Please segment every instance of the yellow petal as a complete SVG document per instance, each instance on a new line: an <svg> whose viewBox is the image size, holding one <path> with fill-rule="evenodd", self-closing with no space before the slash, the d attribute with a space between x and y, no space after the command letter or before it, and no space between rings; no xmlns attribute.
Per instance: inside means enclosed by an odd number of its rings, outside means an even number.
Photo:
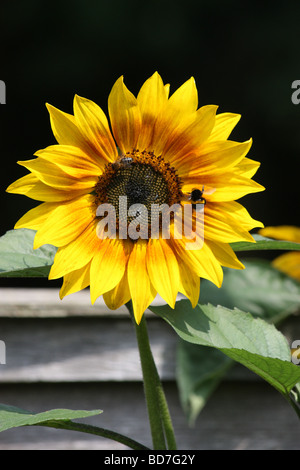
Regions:
<svg viewBox="0 0 300 470"><path fill-rule="evenodd" d="M210 248L214 255L221 265L234 269L244 269L245 267L238 259L235 253L229 244L215 242L207 239L206 243Z"/></svg>
<svg viewBox="0 0 300 470"><path fill-rule="evenodd" d="M172 108L177 110L185 114L185 113L189 114L195 112L198 106L198 94L196 85L194 77L192 77L184 83L173 93L169 99L169 103Z"/></svg>
<svg viewBox="0 0 300 470"><path fill-rule="evenodd" d="M151 283L155 289L166 302L173 308L174 308L179 285L179 271L177 259L172 249L167 241L163 239L153 239L148 241L147 254L147 268Z"/></svg>
<svg viewBox="0 0 300 470"><path fill-rule="evenodd" d="M57 206L57 203L43 203L32 209L22 216L15 225L14 229L23 228L28 228L33 230L37 230L45 223L47 219L53 211Z"/></svg>
<svg viewBox="0 0 300 470"><path fill-rule="evenodd" d="M78 147L82 150L88 155L94 154L94 150L87 140L85 140L78 127L74 116L59 110L50 104L46 104L50 117L51 126L54 136L59 144L65 145L69 145L73 146Z"/></svg>
<svg viewBox="0 0 300 470"><path fill-rule="evenodd" d="M179 264L180 276L179 291L189 299L191 303L193 308L195 308L199 300L200 292L200 277L195 274L182 259Z"/></svg>
<svg viewBox="0 0 300 470"><path fill-rule="evenodd" d="M130 300L131 296L129 288L127 276L126 270L122 278L115 288L103 294L103 298L106 304L109 309L114 310L119 308Z"/></svg>
<svg viewBox="0 0 300 470"><path fill-rule="evenodd" d="M103 240L99 239L96 234L96 228L97 222L93 221L80 235L67 245L58 249L54 259L54 263L51 268L49 276L49 279L56 279L62 277L71 272L82 268L88 264L99 248L99 247Z"/></svg>
<svg viewBox="0 0 300 470"><path fill-rule="evenodd" d="M105 114L100 107L90 100L75 95L74 102L74 113L77 125L84 138L93 148L95 152L102 156L107 161L114 161L118 156L117 149L110 131L108 122Z"/></svg>
<svg viewBox="0 0 300 470"><path fill-rule="evenodd" d="M170 135L162 151L165 159L175 166L178 172L180 172L180 165L186 164L186 158L192 153L192 163L197 159L198 150L208 137L214 125L215 117L217 106L210 105L202 107L195 113L181 123ZM190 161L188 165L190 166Z"/></svg>
<svg viewBox="0 0 300 470"><path fill-rule="evenodd" d="M245 157L236 167L235 169L235 173L244 176L242 177L252 178L255 174L260 166L260 162Z"/></svg>
<svg viewBox="0 0 300 470"><path fill-rule="evenodd" d="M215 120L215 124L213 129L208 139L210 141L218 141L227 140L232 131L241 118L241 115L230 113L222 113L217 115Z"/></svg>
<svg viewBox="0 0 300 470"><path fill-rule="evenodd" d="M60 167L49 161L38 157L38 158L26 161L19 161L18 164L25 167L38 177L40 181L56 189L64 191L88 190L94 188L94 187L98 180L98 175L90 175L83 178L74 177L64 172Z"/></svg>
<svg viewBox="0 0 300 470"><path fill-rule="evenodd" d="M220 202L209 205L207 208L209 212L213 217L217 210L219 214L222 213L224 214L224 218L230 223L240 226L244 230L249 231L255 228L259 227L263 227L263 223L252 218L246 208L241 204L235 201L228 201L226 202Z"/></svg>
<svg viewBox="0 0 300 470"><path fill-rule="evenodd" d="M241 241L255 242L253 238L239 221L240 213L235 216L229 210L225 210L221 203L215 203L213 204L207 204L205 208L204 218L205 230L205 239L211 240L223 243L229 243ZM247 226L248 221L245 217L245 226Z"/></svg>
<svg viewBox="0 0 300 470"><path fill-rule="evenodd" d="M285 240L300 243L300 228L295 226L287 225L283 225L279 226L269 226L264 228L259 231L259 234L266 237L281 240Z"/></svg>
<svg viewBox="0 0 300 470"><path fill-rule="evenodd" d="M94 196L90 195L85 195L64 204L60 205L53 210L45 222L37 232L34 241L34 250L45 244L51 244L57 247L65 246L79 236L85 229L95 218Z"/></svg>
<svg viewBox="0 0 300 470"><path fill-rule="evenodd" d="M276 268L294 278L300 281L300 253L298 252L288 252L290 253L285 253L276 258L272 263Z"/></svg>
<svg viewBox="0 0 300 470"><path fill-rule="evenodd" d="M187 249L187 240L183 239L172 239L172 246L175 252L178 259L183 260L191 270L193 272L198 276L209 280L219 287L221 286L223 278L223 271L220 264L217 260L212 251L206 242L204 242L202 248L195 250L191 250Z"/></svg>
<svg viewBox="0 0 300 470"><path fill-rule="evenodd" d="M92 260L90 276L91 276L90 282L91 288L91 300L93 304L98 297L111 290L120 282L124 274L126 266L128 255L123 242L117 239L113 239L105 238L102 242Z"/></svg>
<svg viewBox="0 0 300 470"><path fill-rule="evenodd" d="M82 290L88 286L90 282L90 262L85 266L64 276L63 284L60 290L60 297L62 300L65 296Z"/></svg>
<svg viewBox="0 0 300 470"><path fill-rule="evenodd" d="M80 148L68 145L53 145L35 152L35 155L56 165L64 172L73 177L78 178L83 178L102 174L106 162L101 158L96 159L91 156L84 153Z"/></svg>
<svg viewBox="0 0 300 470"><path fill-rule="evenodd" d="M250 150L252 143L252 138L251 140L241 143L232 141L216 142L208 142L204 143L197 156L193 155L187 157L181 162L176 164L176 168L180 177L184 178L189 177L194 177L222 173L238 164Z"/></svg>
<svg viewBox="0 0 300 470"><path fill-rule="evenodd" d="M113 133L119 147L123 153L130 151L135 148L139 135L141 127L141 118L138 104L136 99L132 93L127 88L123 82L123 77L120 77L114 85L108 99L108 107Z"/></svg>
<svg viewBox="0 0 300 470"><path fill-rule="evenodd" d="M11 193L27 195L27 193L33 189L38 181L40 180L36 176L32 174L28 174L23 177L20 178L11 184L10 184L6 190L6 192Z"/></svg>
<svg viewBox="0 0 300 470"><path fill-rule="evenodd" d="M172 141L176 134L175 131L179 125L188 127L196 117L196 113L198 102L198 97L194 79L192 78L186 82L178 89L174 93L169 99L168 101L157 118L155 126L151 148L157 156L158 155L162 154L168 142ZM177 136L180 134L180 131Z"/></svg>
<svg viewBox="0 0 300 470"><path fill-rule="evenodd" d="M169 98L170 88L170 84L167 84L164 86L165 92L167 99Z"/></svg>
<svg viewBox="0 0 300 470"><path fill-rule="evenodd" d="M69 200L87 192L86 189L75 190L69 191L63 191L52 187L47 185L40 181L36 175L32 174L29 174L17 180L8 187L6 191L10 193L21 194L25 195L30 198L39 201L56 202Z"/></svg>
<svg viewBox="0 0 300 470"><path fill-rule="evenodd" d="M144 150L148 148L152 141L155 122L160 112L167 102L166 91L162 80L156 71L143 85L137 97L137 100L141 114L142 124L141 131L137 143L137 149Z"/></svg>
<svg viewBox="0 0 300 470"><path fill-rule="evenodd" d="M128 265L128 280L130 292L132 300L134 314L137 324L139 324L144 312L153 300L157 293L151 284L146 265L147 247L147 240L138 239L133 245L132 251L129 258Z"/></svg>

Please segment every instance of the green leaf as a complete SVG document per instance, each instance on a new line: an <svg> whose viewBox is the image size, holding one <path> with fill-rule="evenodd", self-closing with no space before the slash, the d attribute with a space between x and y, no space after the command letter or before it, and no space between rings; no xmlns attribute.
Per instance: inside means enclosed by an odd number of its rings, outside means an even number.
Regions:
<svg viewBox="0 0 300 470"><path fill-rule="evenodd" d="M209 281L201 280L200 304L211 303L215 305L221 305L232 309L236 307L242 310L276 323L291 314L297 312L300 306L300 283L275 268L266 260L261 260L257 259L253 260L242 261L246 268L243 271L224 268L224 280L221 288L217 287Z"/></svg>
<svg viewBox="0 0 300 470"><path fill-rule="evenodd" d="M211 302L216 306L221 305L232 309L235 307L270 321L275 324L289 315L298 311L300 306L300 283L274 268L267 260L253 260L243 261L246 269L242 271L224 268L224 279L221 289L205 279L201 280L200 302L203 304ZM180 340L178 346L177 375L177 382L181 404L186 414L189 423L193 424L206 403L234 361L217 350L193 344Z"/></svg>
<svg viewBox="0 0 300 470"><path fill-rule="evenodd" d="M81 410L55 409L40 413L33 413L16 407L3 404L0 404L0 432L12 428L29 425L35 425L55 421L62 421L81 418L84 418L96 415L101 414L103 410L95 410L89 411Z"/></svg>
<svg viewBox="0 0 300 470"><path fill-rule="evenodd" d="M80 423L70 420L88 417L101 414L103 410L94 410L90 411L82 410L56 409L40 413L33 413L10 405L0 404L0 432L11 428L35 425L43 426L86 433L102 437L116 441L136 450L150 450L142 444L128 437L113 431L83 423Z"/></svg>
<svg viewBox="0 0 300 470"><path fill-rule="evenodd" d="M231 348L232 349L223 348L222 351L223 352L236 361L244 365L267 381L280 392L287 397L292 388L297 384L300 379L300 369L292 363L286 360L282 360L277 358L260 356L262 355L252 353L246 350L239 350Z"/></svg>
<svg viewBox="0 0 300 470"><path fill-rule="evenodd" d="M237 309L231 310L220 306L216 307L210 304L206 305L198 305L194 310L188 300L182 300L177 303L174 310L166 305L154 307L150 307L153 312L159 315L170 324L182 339L191 343L213 347L219 350L232 359L242 364L263 378L279 391L287 398L291 389L300 379L300 368L291 363L291 353L286 339L274 326L259 318L255 318L250 314Z"/></svg>
<svg viewBox="0 0 300 470"><path fill-rule="evenodd" d="M217 349L192 344L179 339L177 350L176 373L176 379L181 403L189 424L193 425L197 417L209 398L215 390L224 376L235 362Z"/></svg>
<svg viewBox="0 0 300 470"><path fill-rule="evenodd" d="M216 306L221 305L232 309L235 307L270 321L275 324L289 315L298 311L300 306L300 283L274 268L267 260L253 260L243 261L246 269L242 271L224 268L224 280L221 288L217 287L209 281L201 280L200 302L203 304L211 302ZM177 374L176 376L180 400L190 425L192 425L214 391L229 369L236 362L215 349L192 344L180 339L178 345Z"/></svg>
<svg viewBox="0 0 300 470"><path fill-rule="evenodd" d="M51 245L45 245L35 250L33 248L33 242L36 231L27 229L15 229L8 232L0 238L0 277L48 277L49 272L54 260L54 258L57 248Z"/></svg>
<svg viewBox="0 0 300 470"><path fill-rule="evenodd" d="M291 399L292 405L294 408L299 418L300 418L300 382L298 382L293 388L291 391Z"/></svg>
<svg viewBox="0 0 300 470"><path fill-rule="evenodd" d="M277 240L271 239L254 233L253 237L256 241L256 243L246 242L239 242L231 243L231 246L234 251L247 251L268 250L289 250L296 251L300 250L300 243L293 242L281 240Z"/></svg>
<svg viewBox="0 0 300 470"><path fill-rule="evenodd" d="M149 308L162 317L172 326L182 339L192 343L219 348L230 348L243 349L269 357L279 358L285 360L290 360L290 350L285 338L274 326L267 323L259 318L255 318L250 314L237 309L232 310L220 306L216 307L210 304L206 305L197 305L194 310L188 300L182 300L176 303L175 309L171 309L168 305L154 306Z"/></svg>

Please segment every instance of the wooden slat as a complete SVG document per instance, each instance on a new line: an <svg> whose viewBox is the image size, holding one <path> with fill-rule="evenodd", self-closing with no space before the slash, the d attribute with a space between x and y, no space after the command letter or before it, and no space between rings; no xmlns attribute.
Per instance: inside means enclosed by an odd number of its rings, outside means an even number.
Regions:
<svg viewBox="0 0 300 470"><path fill-rule="evenodd" d="M94 305L91 305L90 295L87 289L65 297L62 301L59 297L59 289L55 288L0 288L0 317L49 317L82 316L101 316L109 314L109 316L120 316L129 315L125 306L113 311L108 309L104 303L102 296L97 300Z"/></svg>
<svg viewBox="0 0 300 470"><path fill-rule="evenodd" d="M47 381L51 382L88 381L132 381L141 380L141 371L134 329L126 306L114 311L108 310L101 297L92 307L88 290L71 295L60 301L58 289L27 289L1 288L0 293L0 339L4 341L6 346L6 366L0 366L0 382L32 382ZM152 348L159 372L167 380L174 378L175 366L176 334L162 321L148 311L147 316L153 319L149 330L152 340ZM157 298L155 303L162 303L161 299Z"/></svg>
<svg viewBox="0 0 300 470"><path fill-rule="evenodd" d="M134 328L130 319L122 319L114 318L110 319L89 317L85 318L78 318L24 318L0 319L0 338L4 340L6 345L6 365L0 366L0 382L69 381L80 381L141 380L140 366ZM174 378L175 364L176 335L161 319L153 319L149 327L149 333L151 337L153 353L160 373L166 380Z"/></svg>

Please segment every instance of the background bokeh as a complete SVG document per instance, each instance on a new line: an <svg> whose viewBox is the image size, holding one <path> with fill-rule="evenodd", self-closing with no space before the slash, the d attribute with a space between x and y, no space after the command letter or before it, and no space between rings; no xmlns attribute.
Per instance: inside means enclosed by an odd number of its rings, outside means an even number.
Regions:
<svg viewBox="0 0 300 470"><path fill-rule="evenodd" d="M0 106L1 166L1 217L0 236L13 227L18 218L38 203L25 197L5 193L5 189L12 181L26 174L26 170L15 162L30 159L35 151L55 143L51 130L45 102L71 113L74 93L94 100L107 112L107 98L114 81L124 74L126 86L136 94L144 81L155 71L159 72L165 83L170 83L173 91L191 76L195 77L199 93L199 105L218 104L220 112L228 111L242 114L242 119L232 135L233 140L254 139L249 157L262 162L255 179L266 187L266 191L243 198L243 202L253 217L263 221L265 225L299 224L300 105L292 104L292 82L300 78L300 27L300 1L279 2L203 0L170 1L158 0L147 1L129 0L84 0L41 2L37 0L18 1L2 1L0 34L1 54L0 79L5 81L7 90L7 104Z"/></svg>

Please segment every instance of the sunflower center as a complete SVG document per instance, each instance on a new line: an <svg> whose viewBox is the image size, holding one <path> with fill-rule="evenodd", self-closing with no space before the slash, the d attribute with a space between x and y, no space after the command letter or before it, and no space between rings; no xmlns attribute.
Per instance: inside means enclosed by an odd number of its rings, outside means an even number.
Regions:
<svg viewBox="0 0 300 470"><path fill-rule="evenodd" d="M117 161L113 163L109 163L100 177L95 188L96 196L96 203L97 207L103 204L109 204L115 209L117 229L121 223L128 225L132 220L139 216L150 225L151 221L151 213L153 206L158 207L164 204L171 206L176 203L179 203L182 197L181 187L181 183L174 168L160 156L158 157L152 152L133 150L122 157ZM122 204L126 204L125 212L120 209ZM134 205L141 205L142 207Z"/></svg>

